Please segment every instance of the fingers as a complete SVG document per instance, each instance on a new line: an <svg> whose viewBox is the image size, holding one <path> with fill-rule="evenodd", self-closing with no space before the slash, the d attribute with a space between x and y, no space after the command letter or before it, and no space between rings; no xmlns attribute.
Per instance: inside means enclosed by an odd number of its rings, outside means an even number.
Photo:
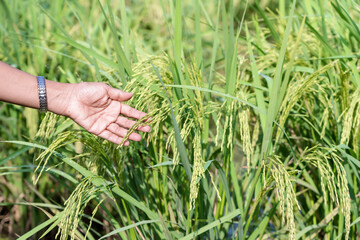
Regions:
<svg viewBox="0 0 360 240"><path fill-rule="evenodd" d="M116 135L117 135L122 138L126 136L128 132L128 130L119 126L118 124L114 123L112 123L106 128L110 131ZM138 141L142 140L141 139L141 136L137 133L133 132L129 135L129 140Z"/></svg>
<svg viewBox="0 0 360 240"><path fill-rule="evenodd" d="M107 85L107 91L111 99L118 101L128 101L133 95L132 93L128 93L120 90L118 89L113 88Z"/></svg>
<svg viewBox="0 0 360 240"><path fill-rule="evenodd" d="M104 139L116 144L120 144L122 142L123 138L107 130L105 130L98 135L98 136ZM129 145L129 141L126 140L124 143L124 146L128 146Z"/></svg>
<svg viewBox="0 0 360 240"><path fill-rule="evenodd" d="M146 116L146 113L143 112L133 108L125 104L121 104L121 111L120 113L125 116L137 119L141 119L142 117Z"/></svg>
<svg viewBox="0 0 360 240"><path fill-rule="evenodd" d="M106 130L105 130L98 135L100 137L116 144L120 144L125 136L127 135L128 131L128 130L122 127L120 127L117 123L113 123L109 125ZM141 136L137 133L133 132L128 136L128 140L127 139L124 143L124 146L128 146L129 144L129 140L135 141L139 141L141 140Z"/></svg>
<svg viewBox="0 0 360 240"><path fill-rule="evenodd" d="M121 116L119 116L116 122L119 126L124 128L129 129L137 122L132 120L131 120ZM149 132L150 130L150 126L139 126L136 130L144 132Z"/></svg>
<svg viewBox="0 0 360 240"><path fill-rule="evenodd" d="M98 135L100 137L116 144L120 144L123 140L123 139L126 135L128 131L114 123L113 123L108 126L107 130L105 130ZM124 142L124 146L128 146L129 145L129 141L128 140L137 141L141 141L141 137L138 133L134 133L134 132L129 135L128 139Z"/></svg>
<svg viewBox="0 0 360 240"><path fill-rule="evenodd" d="M119 144L122 142L123 138L127 135L128 131L136 122L132 120L125 118L126 117L137 119L140 119L147 115L145 113L135 109L125 104L121 103L120 112L123 116L119 116L115 123L111 123L99 136L114 143ZM108 94L111 99L117 101L121 102L129 100L133 95L132 93L128 93L111 87L106 84L106 89ZM141 137L138 133L132 132L128 137L129 140L137 141L141 141ZM136 130L144 132L149 132L151 127L147 126L139 126ZM129 145L129 141L127 139L124 144L125 146Z"/></svg>

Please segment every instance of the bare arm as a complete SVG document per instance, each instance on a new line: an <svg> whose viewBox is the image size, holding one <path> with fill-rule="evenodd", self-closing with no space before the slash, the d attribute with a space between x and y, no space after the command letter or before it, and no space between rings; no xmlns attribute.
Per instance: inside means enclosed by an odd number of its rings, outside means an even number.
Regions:
<svg viewBox="0 0 360 240"><path fill-rule="evenodd" d="M35 108L39 108L39 98L38 94L37 81L35 76L12 67L0 61L0 100L28 107ZM65 98L69 93L70 88L70 84L62 83L55 82L46 80L46 84L48 103L48 109L53 112L57 114L65 115L59 101L61 98Z"/></svg>
<svg viewBox="0 0 360 240"><path fill-rule="evenodd" d="M127 132L135 122L129 118L139 119L145 116L146 114L131 107L123 103L132 97L132 93L127 93L109 86L103 83L82 83L76 84L62 83L46 80L46 86L48 110L52 112L72 118L76 122L90 132L114 143L119 144ZM32 75L12 67L0 61L0 101L4 101L32 108L39 108L39 100L37 82L36 77ZM128 139L138 141L142 138L138 133L132 133ZM137 128L140 131L146 132L150 131L150 127L146 126ZM124 145L128 145L127 141Z"/></svg>

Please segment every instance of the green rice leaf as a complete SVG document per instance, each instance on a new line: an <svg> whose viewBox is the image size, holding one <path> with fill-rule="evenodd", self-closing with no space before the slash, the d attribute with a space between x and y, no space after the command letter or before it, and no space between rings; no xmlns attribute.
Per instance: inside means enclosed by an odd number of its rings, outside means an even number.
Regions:
<svg viewBox="0 0 360 240"><path fill-rule="evenodd" d="M139 222L117 229L116 229L109 233L105 235L98 239L100 240L114 235L129 229L131 229L138 226L142 225L149 224L157 222L160 222L160 220L144 220Z"/></svg>
<svg viewBox="0 0 360 240"><path fill-rule="evenodd" d="M171 117L175 133L175 137L178 149L180 154L180 158L183 164L188 180L191 181L192 172L190 164L187 155L185 146L183 142L180 134L180 130L175 116L171 101L169 97L168 98L167 96L171 111ZM165 85L157 68L151 63L153 67L153 68L157 75L160 81L163 86L165 93L166 91Z"/></svg>
<svg viewBox="0 0 360 240"><path fill-rule="evenodd" d="M218 226L236 217L240 214L240 209L237 209L224 216L219 219L218 219L213 222L208 224L192 233L191 233L180 239L181 240L189 240L193 239L201 234L206 232L213 228Z"/></svg>

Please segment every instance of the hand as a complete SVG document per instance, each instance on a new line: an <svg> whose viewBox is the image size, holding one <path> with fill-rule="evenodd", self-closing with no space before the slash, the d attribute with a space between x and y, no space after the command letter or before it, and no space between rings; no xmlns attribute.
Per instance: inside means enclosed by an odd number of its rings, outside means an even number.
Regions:
<svg viewBox="0 0 360 240"><path fill-rule="evenodd" d="M123 138L136 121L127 118L140 119L147 114L135 109L121 102L129 100L133 95L132 93L128 93L111 87L103 83L88 83L70 84L73 85L70 96L66 104L65 114L89 132L117 144L120 144ZM134 132L129 135L129 139L135 141L141 141L141 136L137 133ZM138 131L149 132L151 127L147 126L142 126L137 129ZM124 144L125 146L129 145L128 140Z"/></svg>

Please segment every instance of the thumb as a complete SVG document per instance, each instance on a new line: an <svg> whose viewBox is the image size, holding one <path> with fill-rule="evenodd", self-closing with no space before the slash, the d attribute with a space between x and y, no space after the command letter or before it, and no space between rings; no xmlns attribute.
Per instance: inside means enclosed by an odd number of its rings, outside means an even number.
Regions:
<svg viewBox="0 0 360 240"><path fill-rule="evenodd" d="M107 91L111 99L118 101L127 101L132 98L133 94L133 93L124 92L124 91L110 87L109 85Z"/></svg>

